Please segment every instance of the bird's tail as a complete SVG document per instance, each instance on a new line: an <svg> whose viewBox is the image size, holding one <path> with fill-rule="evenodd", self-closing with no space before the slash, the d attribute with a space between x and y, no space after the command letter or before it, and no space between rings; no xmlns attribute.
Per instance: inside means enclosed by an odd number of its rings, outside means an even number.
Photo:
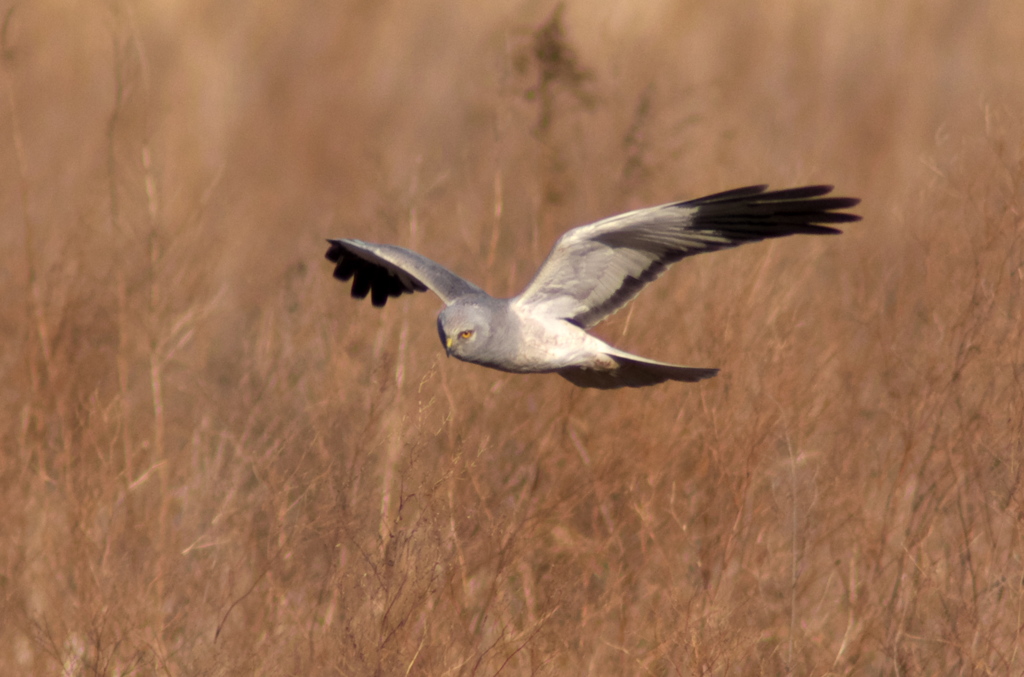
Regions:
<svg viewBox="0 0 1024 677"><path fill-rule="evenodd" d="M695 382L715 376L719 370L715 368L697 368L664 363L618 351L607 355L616 363L616 367L610 370L602 370L579 367L564 369L558 372L562 376L577 386L607 389L626 387L640 387L662 383L669 380L688 382Z"/></svg>

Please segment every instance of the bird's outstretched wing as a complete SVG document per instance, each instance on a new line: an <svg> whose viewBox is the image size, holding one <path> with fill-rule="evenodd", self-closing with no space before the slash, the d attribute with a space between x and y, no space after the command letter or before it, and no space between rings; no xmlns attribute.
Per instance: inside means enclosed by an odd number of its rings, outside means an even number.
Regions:
<svg viewBox="0 0 1024 677"><path fill-rule="evenodd" d="M388 298L429 290L437 294L446 305L463 296L484 293L481 289L433 261L415 252L398 246L369 243L353 239L332 239L325 257L336 265L333 276L342 281L354 278L351 294L355 298L363 299L369 294L374 306L381 307L385 305Z"/></svg>
<svg viewBox="0 0 1024 677"><path fill-rule="evenodd" d="M834 234L842 231L818 224L851 222L861 219L857 215L835 211L852 207L859 203L857 198L821 197L832 191L832 186L812 186L767 192L767 186L761 185L736 189L692 200L632 211L568 231L559 239L532 281L512 303L522 311L566 319L585 329L593 326L632 300L646 284L657 278L671 264L687 256L737 246L744 243L794 234Z"/></svg>

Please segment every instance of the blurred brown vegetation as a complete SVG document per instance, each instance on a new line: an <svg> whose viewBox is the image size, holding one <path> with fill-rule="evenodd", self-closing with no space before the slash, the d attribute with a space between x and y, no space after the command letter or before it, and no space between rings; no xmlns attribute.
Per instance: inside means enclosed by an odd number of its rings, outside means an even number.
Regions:
<svg viewBox="0 0 1024 677"><path fill-rule="evenodd" d="M1017 0L567 2L560 11L552 2L233 1L39 2L3 4L0 134L0 440L0 672L6 675L359 675L1020 674L1024 669L1021 518L1024 411L1024 5ZM779 187L826 181L862 199L862 221L837 238L788 238L685 261L599 330L611 342L652 358L723 369L711 382L609 392L579 390L555 376L512 376L445 359L434 332L435 297L404 298L379 311L349 298L322 258L326 237L351 236L415 247L498 294L516 293L562 230L627 209L763 181Z"/></svg>

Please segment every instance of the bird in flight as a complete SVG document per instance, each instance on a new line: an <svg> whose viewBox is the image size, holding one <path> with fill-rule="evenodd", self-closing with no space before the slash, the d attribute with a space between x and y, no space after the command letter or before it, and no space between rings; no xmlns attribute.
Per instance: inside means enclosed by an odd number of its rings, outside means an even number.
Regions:
<svg viewBox="0 0 1024 677"><path fill-rule="evenodd" d="M436 323L446 354L468 362L512 373L556 373L578 386L604 389L649 386L670 380L694 382L715 376L719 369L682 366L641 357L613 347L586 331L631 301L641 289L682 258L751 242L797 234L836 234L842 231L825 225L858 221L858 215L840 211L858 205L859 198L825 197L833 187L820 185L770 191L763 185L735 189L692 200L631 211L567 231L560 237L533 279L517 297L498 299L432 260L406 248L351 239L331 239L326 258L336 265L333 276L344 282L354 278L351 293L355 299L370 296L373 306L383 307L390 297L430 290L446 304Z"/></svg>

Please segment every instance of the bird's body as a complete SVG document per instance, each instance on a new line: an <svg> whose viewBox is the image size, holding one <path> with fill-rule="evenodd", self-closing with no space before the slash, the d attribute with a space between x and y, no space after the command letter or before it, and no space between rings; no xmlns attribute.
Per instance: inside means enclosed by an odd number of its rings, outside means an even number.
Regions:
<svg viewBox="0 0 1024 677"><path fill-rule="evenodd" d="M362 299L369 294L375 306L384 306L389 297L431 289L447 304L438 317L438 332L448 354L465 361L513 373L557 373L581 387L613 388L646 386L670 380L696 381L713 376L719 370L672 365L625 353L585 331L626 304L670 265L685 256L736 246L745 242L796 234L833 234L841 231L818 224L856 221L860 217L839 211L860 202L852 198L822 198L832 187L816 186L770 192L763 186L753 186L688 201L633 211L565 232L525 290L513 299L497 299L440 265L405 248L346 239L332 240L326 257L336 264L335 276L343 281L353 278L352 296Z"/></svg>
<svg viewBox="0 0 1024 677"><path fill-rule="evenodd" d="M494 304L493 312L489 317L488 333L483 335L478 328L471 340L490 341L492 337L501 350L495 356L485 349L470 353L461 353L461 342L456 337L451 347L450 354L461 359L504 371L515 373L541 373L556 372L568 367L583 365L592 366L587 362L610 346L576 326L563 320L550 321L527 314L514 313L510 304ZM456 328L449 330L444 329L447 317L459 314L459 305L454 305L444 309L439 317L439 327L443 344L448 336L458 336L460 330ZM452 323L451 327L459 327L458 323Z"/></svg>

